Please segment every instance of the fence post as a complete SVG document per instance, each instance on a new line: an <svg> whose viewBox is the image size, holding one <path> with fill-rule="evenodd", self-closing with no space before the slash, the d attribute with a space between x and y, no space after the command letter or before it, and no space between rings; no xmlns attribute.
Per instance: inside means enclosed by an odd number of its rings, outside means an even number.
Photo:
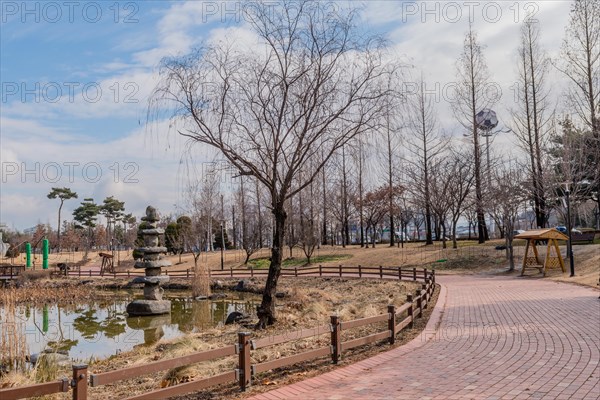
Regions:
<svg viewBox="0 0 600 400"><path fill-rule="evenodd" d="M230 271L230 277L233 277L233 269L231 266Z"/></svg>
<svg viewBox="0 0 600 400"><path fill-rule="evenodd" d="M342 277L342 266L340 263L339 268L339 276Z"/></svg>
<svg viewBox="0 0 600 400"><path fill-rule="evenodd" d="M323 266L319 265L319 276L322 276L322 267Z"/></svg>
<svg viewBox="0 0 600 400"><path fill-rule="evenodd" d="M398 267L398 279L401 280L402 280L402 267Z"/></svg>
<svg viewBox="0 0 600 400"><path fill-rule="evenodd" d="M433 269L432 272L432 283L435 284L435 269Z"/></svg>
<svg viewBox="0 0 600 400"><path fill-rule="evenodd" d="M253 267L252 266L250 267L251 277L253 277Z"/></svg>
<svg viewBox="0 0 600 400"><path fill-rule="evenodd" d="M294 267L294 274L296 278L298 275L297 271L297 267Z"/></svg>
<svg viewBox="0 0 600 400"><path fill-rule="evenodd" d="M381 264L379 267L379 271L380 279L383 279L383 268Z"/></svg>
<svg viewBox="0 0 600 400"><path fill-rule="evenodd" d="M72 364L73 379L71 382L71 386L73 389L72 400L87 400L87 381L88 383L87 368L88 368L87 364Z"/></svg>
<svg viewBox="0 0 600 400"><path fill-rule="evenodd" d="M186 278L189 279L190 277L189 273L190 273L189 267L187 270L186 268Z"/></svg>
<svg viewBox="0 0 600 400"><path fill-rule="evenodd" d="M428 279L427 278L428 272L427 273L427 268L424 268L423 272L424 276L424 280Z"/></svg>
<svg viewBox="0 0 600 400"><path fill-rule="evenodd" d="M362 269L361 265L358 265L358 270L359 278L362 278Z"/></svg>
<svg viewBox="0 0 600 400"><path fill-rule="evenodd" d="M413 267L413 280L415 281L417 280L417 276L416 267Z"/></svg>
<svg viewBox="0 0 600 400"><path fill-rule="evenodd" d="M428 285L426 284L422 284L422 288L421 292L422 294L421 298L422 297L424 296L426 301L423 308L427 309L429 300Z"/></svg>
<svg viewBox="0 0 600 400"><path fill-rule="evenodd" d="M409 329L413 329L414 314L413 310L414 306L413 301L413 296L410 294L408 294L407 297L407 301L410 305L410 306L407 311L407 315L411 317L411 320L408 326Z"/></svg>
<svg viewBox="0 0 600 400"><path fill-rule="evenodd" d="M396 330L395 306L393 305L389 305L388 304L387 309L389 315L388 320L388 328L390 332L390 335L389 342L392 346L395 342Z"/></svg>
<svg viewBox="0 0 600 400"><path fill-rule="evenodd" d="M251 367L250 346L250 342L251 332L238 332L238 353L239 357L238 370L238 374L239 384L241 391L245 391L251 384Z"/></svg>
<svg viewBox="0 0 600 400"><path fill-rule="evenodd" d="M331 335L332 357L332 363L337 364L340 358L341 354L341 334L339 316L335 315L330 316L331 328Z"/></svg>
<svg viewBox="0 0 600 400"><path fill-rule="evenodd" d="M417 306L419 309L419 318L422 318L423 310L422 300L421 291L420 289L417 289Z"/></svg>

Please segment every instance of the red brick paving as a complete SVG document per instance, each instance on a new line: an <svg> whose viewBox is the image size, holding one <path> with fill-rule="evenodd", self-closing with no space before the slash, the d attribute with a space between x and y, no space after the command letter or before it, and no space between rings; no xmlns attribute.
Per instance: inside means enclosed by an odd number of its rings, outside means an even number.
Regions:
<svg viewBox="0 0 600 400"><path fill-rule="evenodd" d="M424 333L406 345L354 364L316 377L253 397L254 400L295 399L462 399L600 399L600 301L596 290L567 284L525 278L466 276L447 276L437 278L443 287L438 303ZM439 329L434 328L441 318Z"/></svg>

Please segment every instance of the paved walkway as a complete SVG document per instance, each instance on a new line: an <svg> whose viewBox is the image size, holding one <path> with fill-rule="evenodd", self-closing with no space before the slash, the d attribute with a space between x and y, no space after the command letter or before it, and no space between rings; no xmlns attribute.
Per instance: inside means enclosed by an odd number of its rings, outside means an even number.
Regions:
<svg viewBox="0 0 600 400"><path fill-rule="evenodd" d="M581 399L600 399L600 302L598 292L593 289L536 279L507 277L455 276L440 276L437 281L444 286L436 308L425 331L411 343L352 365L253 397L257 400L292 399ZM437 330L435 326L442 319Z"/></svg>

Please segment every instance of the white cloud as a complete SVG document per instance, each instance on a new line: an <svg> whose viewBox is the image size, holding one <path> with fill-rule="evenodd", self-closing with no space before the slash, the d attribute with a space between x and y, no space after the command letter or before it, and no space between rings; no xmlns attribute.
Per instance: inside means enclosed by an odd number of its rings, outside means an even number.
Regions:
<svg viewBox="0 0 600 400"><path fill-rule="evenodd" d="M404 54L410 57L417 69L423 69L429 89L440 92L440 101L437 105L441 126L452 129L458 127L450 109L448 102L444 100L444 87L455 81L455 63L462 50L464 36L468 28L469 2L420 2L415 5L405 4L403 10L397 3L379 3L365 12L364 17L372 22L380 15L395 16L399 26L387 34L397 53ZM484 53L493 81L501 86L503 95L501 101L495 107L501 120L508 122L508 109L514 106L514 85L516 81L516 53L519 43L519 31L529 3L497 2L472 2L473 6L472 13L475 17L473 25L478 34L479 40L485 47ZM557 55L567 21L570 2L538 2L534 5L538 7L535 16L539 19L542 32L542 44L550 55ZM556 71L552 71L548 80L555 89L554 98L558 96L557 82L560 78ZM443 12L448 3L462 6L457 14L449 7ZM494 10L501 10L498 15ZM433 11L437 5L438 11Z"/></svg>
<svg viewBox="0 0 600 400"><path fill-rule="evenodd" d="M225 41L241 48L256 48L257 38L248 28L235 4L227 11L225 3L187 1L172 3L156 24L155 35L123 40L118 47L130 49L130 59L116 59L81 72L86 80L100 74L99 84L104 94L96 103L82 97L80 88L74 101L70 103L66 91L59 102L24 103L16 100L3 104L0 157L3 163L21 164L79 162L81 166L94 162L99 164L103 174L97 182L91 182L79 172L74 182L63 180L56 182L23 180L21 175L7 177L7 181L2 183L0 221L24 228L49 219L54 226L56 204L45 197L52 186L70 186L83 197L92 196L98 201L111 194L124 201L128 211L141 214L148 204L156 205L161 212L169 213L179 198L187 177L180 161L186 147L184 141L165 120L153 125L151 133L143 126L133 131L115 132L117 139L93 138L73 128L72 119L80 125L90 118L128 118L145 122L147 99L157 82L156 66L163 57L186 54L203 40L213 43ZM418 69L423 69L431 89L438 83L440 90L455 79L455 61L462 50L463 38L468 26L468 9L464 2L418 2L416 13L409 2L381 2L363 2L359 20L364 30L385 30L394 53L409 57ZM481 42L487 46L485 53L493 79L501 84L504 95L501 103L496 106L500 119L507 120L512 97L511 86L515 79L515 52L518 45L519 29L527 3L539 7L536 14L541 23L543 44L550 55L557 56L567 20L570 2L498 2L502 17L493 23L495 6L478 3L474 26ZM442 97L437 105L441 127L461 135L446 101ZM515 150L513 135L503 134L495 139L494 148ZM210 160L212 155L204 148L195 148L192 152L194 160ZM124 167L129 162L140 167L131 179L139 179L137 183L124 181L125 175L133 171ZM562 79L555 71L550 77L556 98ZM462 17L451 23L456 17L448 3L459 4ZM66 206L64 215L68 215L79 202L73 201ZM484 19L481 13L485 6L489 12ZM137 103L125 102L130 94ZM115 179L115 163L118 163L118 179ZM520 12L515 23L516 9ZM433 15L424 12L434 9ZM413 70L413 77L421 74ZM437 16L434 7L440 7Z"/></svg>

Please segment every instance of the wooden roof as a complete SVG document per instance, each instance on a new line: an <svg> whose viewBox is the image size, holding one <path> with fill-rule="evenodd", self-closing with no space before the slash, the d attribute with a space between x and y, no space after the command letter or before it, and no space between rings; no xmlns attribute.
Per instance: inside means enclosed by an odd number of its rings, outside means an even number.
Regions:
<svg viewBox="0 0 600 400"><path fill-rule="evenodd" d="M517 235L513 238L520 239L549 239L568 240L568 236L553 228L547 228L545 229L540 229L530 230Z"/></svg>

